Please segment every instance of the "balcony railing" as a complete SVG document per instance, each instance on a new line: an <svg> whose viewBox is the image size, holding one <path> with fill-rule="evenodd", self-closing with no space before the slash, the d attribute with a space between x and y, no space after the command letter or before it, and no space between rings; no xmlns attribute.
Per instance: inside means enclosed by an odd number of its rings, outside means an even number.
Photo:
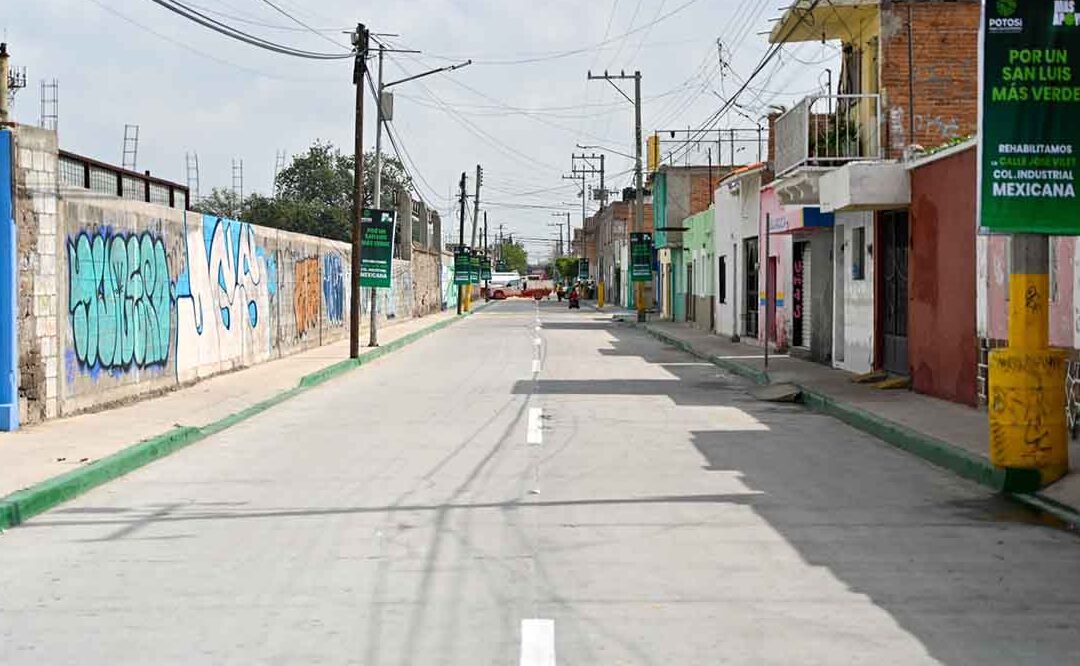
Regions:
<svg viewBox="0 0 1080 666"><path fill-rule="evenodd" d="M881 159L883 155L880 130L881 122L881 109L880 96L876 94L811 95L778 118L775 125L776 141L775 169L778 177L802 167L832 168L851 161Z"/></svg>

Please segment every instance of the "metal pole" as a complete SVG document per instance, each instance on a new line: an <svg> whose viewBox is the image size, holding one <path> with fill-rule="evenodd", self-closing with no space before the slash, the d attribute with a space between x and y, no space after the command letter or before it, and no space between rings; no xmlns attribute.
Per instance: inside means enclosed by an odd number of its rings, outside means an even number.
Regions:
<svg viewBox="0 0 1080 666"><path fill-rule="evenodd" d="M636 70L634 75L635 87L635 158L636 185L635 230L642 233L644 229L644 197L643 190L642 145L641 94L641 72ZM639 322L645 322L645 309L642 295L644 290L642 281L635 284L635 304L637 311L637 318Z"/></svg>
<svg viewBox="0 0 1080 666"><path fill-rule="evenodd" d="M378 79L376 104L377 108L376 139L376 144L374 160L374 180L373 207L376 211L381 209L382 181L382 160L381 153L382 131L384 119L382 96L383 90L383 71L385 47L380 43L378 61ZM376 287L371 287L370 295L369 347L377 347L377 310L376 306L377 296ZM391 236L390 260L391 290L393 289L393 231L396 231L396 221Z"/></svg>
<svg viewBox="0 0 1080 666"><path fill-rule="evenodd" d="M771 214L766 212L766 223L764 232L765 236L765 255L764 259L765 267L765 287L766 301L765 306L764 367L767 371L769 363L770 311L769 271L770 235L769 231L771 223Z"/></svg>
<svg viewBox="0 0 1080 666"><path fill-rule="evenodd" d="M363 141L364 96L363 88L368 46L368 33L363 23L358 23L354 37L355 52L353 81L356 89L354 128L354 190L351 259L350 320L350 358L359 358L359 339L361 308L361 291L359 287L361 243L360 227L363 210Z"/></svg>

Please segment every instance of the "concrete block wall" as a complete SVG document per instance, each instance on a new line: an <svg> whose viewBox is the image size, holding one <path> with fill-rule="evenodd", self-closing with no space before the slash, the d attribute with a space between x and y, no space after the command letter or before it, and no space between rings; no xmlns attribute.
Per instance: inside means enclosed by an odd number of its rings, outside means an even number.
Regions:
<svg viewBox="0 0 1080 666"><path fill-rule="evenodd" d="M57 272L58 262L57 158L58 150L56 132L30 127L19 127L14 134L14 203L16 226L16 256L18 273L17 318L19 405L21 422L28 423L54 417L59 413L58 346L59 317Z"/></svg>
<svg viewBox="0 0 1080 666"><path fill-rule="evenodd" d="M257 364L346 338L350 297L350 248L348 244L149 203L118 198L58 184L56 133L22 126L16 130L15 207L19 277L17 310L20 410L24 423L95 409L164 391L222 372ZM409 261L394 260L394 289L379 289L375 299L378 320L410 318L417 312L413 268ZM371 290L361 292L362 328L367 329Z"/></svg>
<svg viewBox="0 0 1080 666"><path fill-rule="evenodd" d="M414 301L414 316L421 316L439 312L442 307L442 275L440 265L440 254L434 250L423 249L418 245L414 245L412 253L411 268L415 284Z"/></svg>

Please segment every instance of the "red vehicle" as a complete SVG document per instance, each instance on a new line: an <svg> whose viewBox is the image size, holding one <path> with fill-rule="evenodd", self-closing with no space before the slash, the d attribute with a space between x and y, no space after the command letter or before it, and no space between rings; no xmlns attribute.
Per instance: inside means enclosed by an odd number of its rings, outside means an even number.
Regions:
<svg viewBox="0 0 1080 666"><path fill-rule="evenodd" d="M498 300L519 297L540 300L550 297L554 292L554 281L531 276L523 280L512 280L503 285L491 287L490 292L491 298Z"/></svg>

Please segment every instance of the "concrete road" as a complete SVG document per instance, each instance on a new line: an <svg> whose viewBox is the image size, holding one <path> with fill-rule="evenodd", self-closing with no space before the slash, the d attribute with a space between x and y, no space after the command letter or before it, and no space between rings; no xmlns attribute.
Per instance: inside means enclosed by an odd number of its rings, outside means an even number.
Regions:
<svg viewBox="0 0 1080 666"><path fill-rule="evenodd" d="M570 312L557 303L506 302L94 492L0 536L0 664L20 664L517 664L525 666L625 664L1063 664L1080 662L1080 543L1076 536L826 417L792 406L754 402L746 384L592 311Z"/></svg>

